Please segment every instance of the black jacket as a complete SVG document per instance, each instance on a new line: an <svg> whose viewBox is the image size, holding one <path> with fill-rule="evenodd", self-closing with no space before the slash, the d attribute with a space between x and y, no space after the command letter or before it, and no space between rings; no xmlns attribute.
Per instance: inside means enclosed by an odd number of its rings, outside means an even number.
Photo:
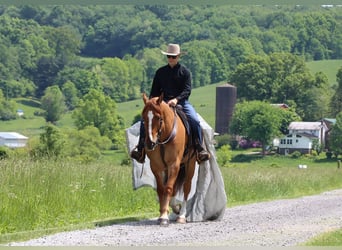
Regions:
<svg viewBox="0 0 342 250"><path fill-rule="evenodd" d="M189 70L184 66L179 63L172 68L168 64L162 67L157 70L155 75L153 81L150 94L150 98L153 97L160 96L163 91L164 94L164 100L167 101L176 97L179 103L185 100L188 100L191 93L192 83L191 74Z"/></svg>

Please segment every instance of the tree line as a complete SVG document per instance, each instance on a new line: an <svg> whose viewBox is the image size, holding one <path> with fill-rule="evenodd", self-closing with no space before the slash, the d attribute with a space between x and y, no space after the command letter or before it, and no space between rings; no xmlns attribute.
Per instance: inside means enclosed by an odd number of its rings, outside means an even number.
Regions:
<svg viewBox="0 0 342 250"><path fill-rule="evenodd" d="M342 23L338 8L324 8L312 6L218 6L130 5L90 5L84 6L76 5L36 6L25 5L21 6L0 6L0 74L1 88L6 97L29 96L41 97L48 86L58 85L61 89L66 82L69 90L74 84L80 98L89 87L101 86L104 92L117 102L137 99L142 91L148 91L155 69L166 62L160 55L160 49L165 49L168 42L178 42L187 53L181 60L193 73L193 84L195 88L222 81L228 81L238 65L252 55L264 55L281 52L300 56L307 60L342 59Z"/></svg>

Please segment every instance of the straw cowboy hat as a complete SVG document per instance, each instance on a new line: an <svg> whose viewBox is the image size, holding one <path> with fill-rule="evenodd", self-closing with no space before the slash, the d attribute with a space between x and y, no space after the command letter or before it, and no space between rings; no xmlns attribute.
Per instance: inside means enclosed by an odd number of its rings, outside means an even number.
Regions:
<svg viewBox="0 0 342 250"><path fill-rule="evenodd" d="M185 53L180 51L180 48L179 44L168 44L167 51L161 51L162 54L167 55L176 56L182 54L183 54Z"/></svg>

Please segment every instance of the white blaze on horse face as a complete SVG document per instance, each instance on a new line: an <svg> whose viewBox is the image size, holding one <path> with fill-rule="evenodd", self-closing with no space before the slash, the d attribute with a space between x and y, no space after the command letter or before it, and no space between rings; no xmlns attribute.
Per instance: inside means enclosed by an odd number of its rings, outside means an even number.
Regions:
<svg viewBox="0 0 342 250"><path fill-rule="evenodd" d="M148 133L150 141L154 143L157 141L153 140L152 129L152 121L154 116L152 111L148 111L147 118L148 116Z"/></svg>

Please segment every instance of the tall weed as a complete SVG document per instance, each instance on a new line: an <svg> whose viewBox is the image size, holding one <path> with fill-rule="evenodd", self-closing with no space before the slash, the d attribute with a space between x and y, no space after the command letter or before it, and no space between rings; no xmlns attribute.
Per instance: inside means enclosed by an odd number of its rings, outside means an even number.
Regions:
<svg viewBox="0 0 342 250"><path fill-rule="evenodd" d="M50 160L34 161L30 159L18 160L1 160L0 175L1 188L0 193L0 234L37 229L58 227L92 221L105 218L121 217L158 211L154 192L151 188L133 192L132 185L131 168L114 166L108 163L83 164L61 160L52 161Z"/></svg>

